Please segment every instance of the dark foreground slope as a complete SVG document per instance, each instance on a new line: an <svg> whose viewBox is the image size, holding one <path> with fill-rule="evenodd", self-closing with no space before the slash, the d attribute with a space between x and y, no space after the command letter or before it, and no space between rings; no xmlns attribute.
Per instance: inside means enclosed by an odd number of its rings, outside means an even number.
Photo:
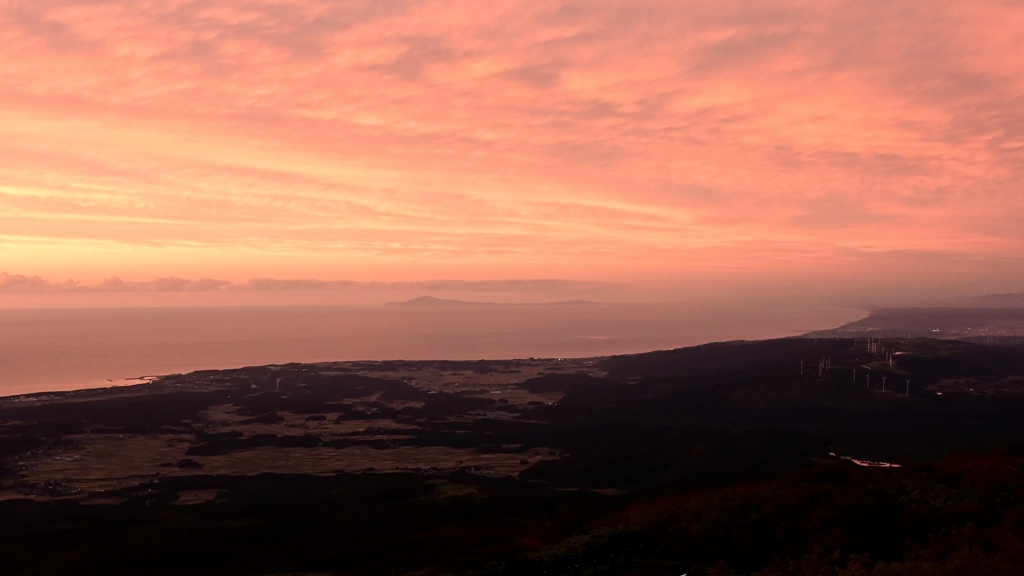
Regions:
<svg viewBox="0 0 1024 576"><path fill-rule="evenodd" d="M0 553L7 573L220 574L843 574L1020 574L1024 558L1024 351L953 341L918 339L853 340L830 338L724 343L606 359L454 362L382 362L271 366L168 377L146 386L0 399Z"/></svg>

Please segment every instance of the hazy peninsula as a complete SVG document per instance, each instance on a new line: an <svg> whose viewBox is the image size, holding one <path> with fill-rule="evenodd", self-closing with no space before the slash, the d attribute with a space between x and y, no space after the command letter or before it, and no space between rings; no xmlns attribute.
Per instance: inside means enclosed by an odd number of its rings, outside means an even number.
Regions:
<svg viewBox="0 0 1024 576"><path fill-rule="evenodd" d="M514 304L470 301L451 299L444 299L426 295L407 300L390 302L386 303L385 306L410 307L454 307L477 306L575 306L600 305L600 303L586 300L572 300L525 304Z"/></svg>

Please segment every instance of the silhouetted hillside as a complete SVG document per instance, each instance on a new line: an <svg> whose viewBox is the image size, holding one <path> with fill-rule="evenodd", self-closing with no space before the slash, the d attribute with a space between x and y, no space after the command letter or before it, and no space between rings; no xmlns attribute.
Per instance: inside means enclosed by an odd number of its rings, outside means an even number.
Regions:
<svg viewBox="0 0 1024 576"><path fill-rule="evenodd" d="M288 364L171 376L140 386L0 399L0 551L7 573L270 574L274 573L459 575L594 574L865 576L1019 574L1024 561L1024 443L1024 351L953 340L834 336L728 343L599 359Z"/></svg>
<svg viewBox="0 0 1024 576"><path fill-rule="evenodd" d="M479 306L488 305L485 303L447 299L443 299L430 296L421 296L406 301L392 302L386 303L385 306L408 306L431 307L460 306Z"/></svg>

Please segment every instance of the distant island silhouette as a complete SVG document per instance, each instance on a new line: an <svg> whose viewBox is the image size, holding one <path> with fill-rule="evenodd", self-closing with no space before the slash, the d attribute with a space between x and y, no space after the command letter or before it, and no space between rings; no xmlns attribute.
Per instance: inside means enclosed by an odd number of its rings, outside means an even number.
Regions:
<svg viewBox="0 0 1024 576"><path fill-rule="evenodd" d="M479 306L494 305L489 303L481 302L466 301L451 299L444 299L426 295L403 301L388 302L384 306L411 306L438 307L461 306Z"/></svg>
<svg viewBox="0 0 1024 576"><path fill-rule="evenodd" d="M469 301L450 299L444 299L426 295L403 301L387 302L384 306L437 307L485 306L535 305L539 306L562 305L599 305L602 303L584 300L573 300L545 303L537 303L515 304Z"/></svg>

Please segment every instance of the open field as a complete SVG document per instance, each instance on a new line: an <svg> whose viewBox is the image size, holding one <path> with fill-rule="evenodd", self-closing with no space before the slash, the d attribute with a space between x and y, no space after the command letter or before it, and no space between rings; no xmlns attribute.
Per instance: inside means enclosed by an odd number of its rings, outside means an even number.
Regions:
<svg viewBox="0 0 1024 576"><path fill-rule="evenodd" d="M110 503L108 492L151 479L196 474L242 475L284 471L306 474L412 471L434 474L466 469L487 475L514 476L536 461L558 457L560 451L544 446L503 445L458 447L408 444L428 425L445 422L472 424L481 420L514 420L532 406L554 404L565 394L557 390L534 391L519 384L549 373L604 375L593 368L593 360L527 360L501 363L344 362L285 367L264 367L251 373L203 373L171 376L136 386L53 394L27 395L0 399L0 405L33 415L58 407L71 410L98 402L122 401L126 410L144 410L155 403L172 404L180 394L196 393L211 397L211 403L196 406L196 411L164 426L130 425L114 432L119 423L117 413L106 414L107 420L83 421L79 430L67 430L57 442L19 455L10 464L18 471L19 483L0 488L0 498L80 496ZM324 393L330 400L304 390L323 381L338 381L339 389ZM450 397L467 404L447 411L436 399ZM34 426L33 417L7 421L12 428ZM420 415L426 405L442 407ZM295 397L305 398L305 404L289 403Z"/></svg>

